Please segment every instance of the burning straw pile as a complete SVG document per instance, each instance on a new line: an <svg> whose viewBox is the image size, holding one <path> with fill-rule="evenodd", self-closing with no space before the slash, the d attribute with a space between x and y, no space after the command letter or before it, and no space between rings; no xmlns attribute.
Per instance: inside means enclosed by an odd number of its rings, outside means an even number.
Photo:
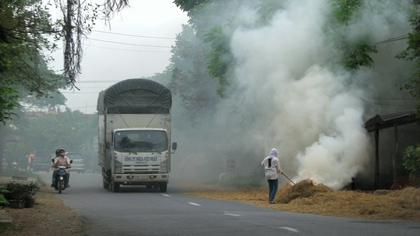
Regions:
<svg viewBox="0 0 420 236"><path fill-rule="evenodd" d="M334 191L324 185L316 185L312 180L308 179L299 182L292 186L291 185L287 185L279 190L278 195L279 197L276 199L281 203L285 203L283 204L289 203L295 199L300 198L306 198L310 197L316 193L319 192L327 192Z"/></svg>

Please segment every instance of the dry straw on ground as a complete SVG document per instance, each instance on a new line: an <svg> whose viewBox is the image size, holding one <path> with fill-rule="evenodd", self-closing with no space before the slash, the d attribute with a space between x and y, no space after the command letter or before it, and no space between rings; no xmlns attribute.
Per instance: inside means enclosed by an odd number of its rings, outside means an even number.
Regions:
<svg viewBox="0 0 420 236"><path fill-rule="evenodd" d="M310 181L304 180L292 186L288 185L280 187L275 200L277 204L268 204L268 188L247 188L232 190L219 190L213 187L206 190L202 188L198 191L188 192L194 196L217 199L242 201L263 207L296 212L333 216L339 216L357 218L411 220L416 221L420 220L420 188L409 187L402 190L390 191L385 190L373 192L367 192L348 190L335 191L322 184L314 184Z"/></svg>

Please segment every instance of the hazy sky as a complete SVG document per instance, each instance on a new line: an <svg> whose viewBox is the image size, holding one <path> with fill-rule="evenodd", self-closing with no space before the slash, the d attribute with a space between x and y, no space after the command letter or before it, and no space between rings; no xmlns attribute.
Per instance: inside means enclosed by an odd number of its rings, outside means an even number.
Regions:
<svg viewBox="0 0 420 236"><path fill-rule="evenodd" d="M96 113L96 104L98 95L100 91L121 80L125 79L151 76L164 70L169 63L171 45L174 45L176 35L181 31L182 27L188 20L187 14L183 12L173 4L173 0L138 0L129 2L131 7L125 9L114 17L110 26L99 20L92 33L83 41L84 47L84 55L82 63L82 73L79 77L76 85L80 90L62 90L67 99L67 106L73 110L79 110L85 113ZM52 69L58 71L63 68L63 51L59 50L53 55L55 62L51 64ZM136 37L125 35L135 35Z"/></svg>

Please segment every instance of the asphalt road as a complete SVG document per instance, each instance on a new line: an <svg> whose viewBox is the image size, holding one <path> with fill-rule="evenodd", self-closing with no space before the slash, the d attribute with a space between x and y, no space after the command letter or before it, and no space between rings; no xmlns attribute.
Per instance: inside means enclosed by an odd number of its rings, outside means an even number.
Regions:
<svg viewBox="0 0 420 236"><path fill-rule="evenodd" d="M261 208L240 202L232 201L224 201L200 198L182 194L182 189L169 184L167 193L161 193L157 191L148 191L142 187L122 187L120 192L114 193L102 188L102 177L98 174L82 174L72 173L70 180L71 188L67 189L59 196L70 207L82 216L86 229L83 235L95 236L112 235L124 236L133 235L202 235L206 236L223 235L288 235L301 236L308 235L321 236L366 235L375 236L420 235L420 222L411 222L376 220L367 220L337 217L329 217L306 214L301 214ZM39 172L48 184L51 180L51 173Z"/></svg>

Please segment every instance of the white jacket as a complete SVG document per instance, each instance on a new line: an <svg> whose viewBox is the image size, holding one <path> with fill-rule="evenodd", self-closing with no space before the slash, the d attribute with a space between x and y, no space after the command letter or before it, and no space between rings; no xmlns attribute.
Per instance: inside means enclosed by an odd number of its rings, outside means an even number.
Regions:
<svg viewBox="0 0 420 236"><path fill-rule="evenodd" d="M278 173L282 173L283 172L280 166L280 163L277 157L276 157L278 152L277 149L273 148L270 153L270 155L265 158L264 159L261 163L262 166L264 166L266 180L273 180L278 179ZM271 166L268 164L270 164L270 160L268 159L271 159Z"/></svg>

